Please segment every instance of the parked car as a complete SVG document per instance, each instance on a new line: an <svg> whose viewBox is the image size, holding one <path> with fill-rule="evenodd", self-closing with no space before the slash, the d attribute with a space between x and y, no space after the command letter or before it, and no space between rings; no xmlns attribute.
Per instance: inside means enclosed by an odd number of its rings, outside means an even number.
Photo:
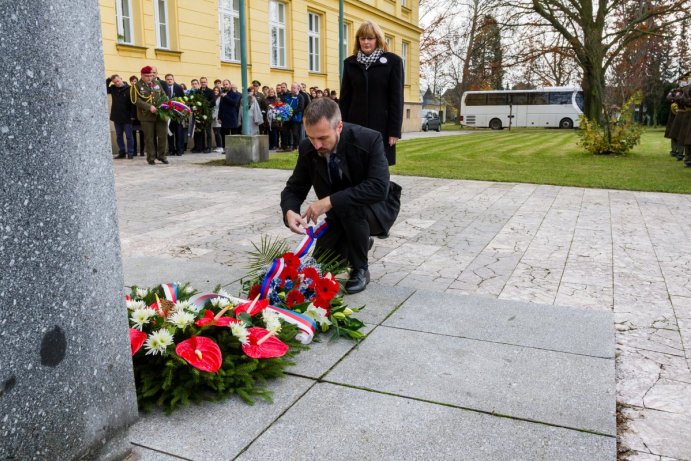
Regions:
<svg viewBox="0 0 691 461"><path fill-rule="evenodd" d="M421 127L422 131L434 130L438 132L441 131L441 121L437 113L433 111L422 111L422 122Z"/></svg>

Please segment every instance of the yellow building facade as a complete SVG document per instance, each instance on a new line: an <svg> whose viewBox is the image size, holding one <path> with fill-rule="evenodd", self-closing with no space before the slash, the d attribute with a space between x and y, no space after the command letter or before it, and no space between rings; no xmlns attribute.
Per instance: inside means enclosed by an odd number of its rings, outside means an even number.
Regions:
<svg viewBox="0 0 691 461"><path fill-rule="evenodd" d="M239 0L100 0L105 68L108 75L118 73L125 79L132 75L138 76L143 65L155 65L161 78L168 73L174 74L177 82L190 86L191 79L206 76L211 87L215 79L228 79L241 86L239 15ZM272 87L281 82L299 82L339 92L339 0L246 0L249 82L255 80ZM365 19L378 23L385 34L389 49L404 59L405 73L404 131L419 130L419 42L421 30L418 26L419 0L344 0L344 45L347 57L352 53L355 31Z"/></svg>

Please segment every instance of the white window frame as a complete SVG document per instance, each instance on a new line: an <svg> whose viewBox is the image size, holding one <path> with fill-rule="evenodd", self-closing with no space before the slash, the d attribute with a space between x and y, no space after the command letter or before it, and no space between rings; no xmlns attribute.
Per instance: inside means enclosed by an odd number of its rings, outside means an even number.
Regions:
<svg viewBox="0 0 691 461"><path fill-rule="evenodd" d="M409 8L408 3L408 1L406 0L401 0L401 6L405 8Z"/></svg>
<svg viewBox="0 0 691 461"><path fill-rule="evenodd" d="M116 22L118 38L118 43L129 44L134 44L134 31L132 13L132 4L131 0L115 0L116 10ZM127 8L128 16L125 16L123 10L123 4L126 4ZM129 37L127 37L125 23L127 24L129 31Z"/></svg>
<svg viewBox="0 0 691 461"><path fill-rule="evenodd" d="M276 0L269 0L269 10L270 40L269 46L270 48L270 63L271 67L283 68L287 68L286 35L287 4ZM283 21L281 23L280 11L282 10ZM277 42L275 44L273 38L275 33Z"/></svg>
<svg viewBox="0 0 691 461"><path fill-rule="evenodd" d="M317 13L308 12L308 72L320 73L321 69L321 15Z"/></svg>
<svg viewBox="0 0 691 461"><path fill-rule="evenodd" d="M390 37L385 35L385 42L389 51L389 52L393 52L393 46L392 48L393 39Z"/></svg>
<svg viewBox="0 0 691 461"><path fill-rule="evenodd" d="M169 17L169 4L168 0L154 0L154 13L156 29L157 43L157 47L160 49L170 49ZM160 8L161 4L163 4L164 12L164 17L161 19ZM164 29L164 33L160 32Z"/></svg>
<svg viewBox="0 0 691 461"><path fill-rule="evenodd" d="M219 28L221 37L220 42L220 55L222 61L235 62L240 62L239 9L239 0L220 0L219 5ZM228 19L230 30L226 35L225 24L226 19ZM229 34L233 38L228 38Z"/></svg>
<svg viewBox="0 0 691 461"><path fill-rule="evenodd" d="M405 41L402 41L401 54L402 61L403 67L403 81L406 82L407 80L407 65L408 61L409 43Z"/></svg>

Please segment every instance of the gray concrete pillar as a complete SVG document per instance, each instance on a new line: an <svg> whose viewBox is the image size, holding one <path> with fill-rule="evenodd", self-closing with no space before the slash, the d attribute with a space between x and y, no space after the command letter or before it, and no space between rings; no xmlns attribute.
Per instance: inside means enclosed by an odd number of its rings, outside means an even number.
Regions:
<svg viewBox="0 0 691 461"><path fill-rule="evenodd" d="M263 162L269 160L268 135L227 135L225 141L225 146L226 164L233 165L245 165L251 163Z"/></svg>
<svg viewBox="0 0 691 461"><path fill-rule="evenodd" d="M98 0L16 2L0 0L0 171L0 458L21 460L119 459L127 452L129 445L124 437L126 427L137 418L126 313L123 297L123 282L110 145Z"/></svg>

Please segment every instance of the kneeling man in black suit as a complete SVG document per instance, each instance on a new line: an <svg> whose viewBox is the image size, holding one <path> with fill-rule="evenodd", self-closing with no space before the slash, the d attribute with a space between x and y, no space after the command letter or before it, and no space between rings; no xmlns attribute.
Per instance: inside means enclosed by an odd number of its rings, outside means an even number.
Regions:
<svg viewBox="0 0 691 461"><path fill-rule="evenodd" d="M339 256L351 266L350 276L345 288L349 294L363 291L370 280L368 265L368 252L373 242L371 235L387 235L397 216L400 208L400 186L390 181L388 165L380 133L364 127L342 122L338 105L330 98L318 98L308 105L303 115L306 138L300 143L297 164L281 195L281 205L285 223L294 233L303 234L310 221L316 223L319 217L326 214L329 230L317 240L315 255L327 249ZM312 186L318 198L301 213L300 209Z"/></svg>

